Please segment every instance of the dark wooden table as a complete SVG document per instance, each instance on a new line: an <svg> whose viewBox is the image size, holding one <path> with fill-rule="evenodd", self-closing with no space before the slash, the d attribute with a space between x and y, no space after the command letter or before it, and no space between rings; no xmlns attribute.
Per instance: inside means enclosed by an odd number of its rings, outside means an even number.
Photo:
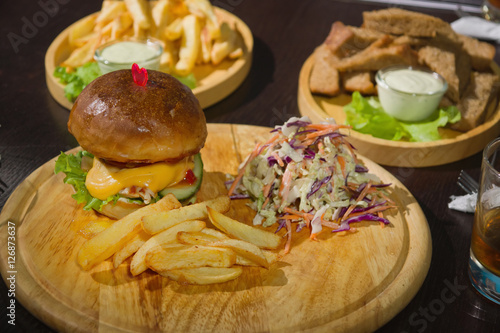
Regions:
<svg viewBox="0 0 500 333"><path fill-rule="evenodd" d="M37 168L60 152L77 146L76 140L68 133L66 125L69 113L51 97L45 83L44 55L51 42L65 27L100 8L102 1L51 0L33 1L1 1L0 8L1 35L0 100L0 209L19 183ZM361 11L386 8L389 4L324 0L309 1L291 0L285 1L215 0L215 4L232 12L247 23L254 35L255 43L252 68L248 77L236 91L223 101L205 110L207 122L252 124L266 126L273 126L299 114L297 103L298 76L303 63L317 45L323 41L333 21L339 20L352 25L360 25L362 20ZM415 196L427 217L432 236L432 261L428 275L416 296L397 316L380 328L379 332L498 332L500 328L500 306L493 304L478 294L471 285L467 273L472 215L449 210L447 206L450 195L463 194L456 183L460 170L465 169L478 178L481 155L477 154L462 161L442 166L417 169L387 167ZM8 289L3 281L0 285L0 331L37 332L53 331L17 302L15 327L7 324ZM430 1L427 7L405 7L438 16L449 22L457 19L458 10L433 8ZM481 0L457 1L463 4L462 11L475 10ZM500 64L500 47L497 43L496 61ZM451 1L440 5L454 5Z"/></svg>

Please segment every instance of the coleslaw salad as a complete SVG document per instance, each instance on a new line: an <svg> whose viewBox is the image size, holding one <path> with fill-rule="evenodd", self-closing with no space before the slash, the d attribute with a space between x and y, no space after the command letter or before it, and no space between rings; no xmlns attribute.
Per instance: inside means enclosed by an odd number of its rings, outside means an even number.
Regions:
<svg viewBox="0 0 500 333"><path fill-rule="evenodd" d="M350 126L337 124L332 120L314 125L307 117L298 118L293 117L284 124L271 131L272 136L267 142L257 143L253 151L240 166L238 174L232 182L228 192L233 199L244 198L252 198L251 206L257 212L252 224L267 227L278 224L277 231L286 227L287 240L285 246L285 253L290 252L293 227L297 233L305 227L310 229L310 238L314 240L320 232L329 229L333 232L355 230L349 224L362 221L376 221L383 225L391 223L383 216L383 212L395 206L393 201L389 198L387 189L391 184L383 184L379 178L369 172L356 155L354 147L348 142L345 135L338 130Z"/></svg>

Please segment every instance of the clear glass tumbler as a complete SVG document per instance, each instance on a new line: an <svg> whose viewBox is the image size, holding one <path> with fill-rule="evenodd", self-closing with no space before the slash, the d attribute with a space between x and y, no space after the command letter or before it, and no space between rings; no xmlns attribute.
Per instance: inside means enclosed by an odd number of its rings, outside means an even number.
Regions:
<svg viewBox="0 0 500 333"><path fill-rule="evenodd" d="M469 266L469 276L474 287L484 296L500 305L500 138L498 138L489 143L483 152L480 186L474 219L471 243Z"/></svg>
<svg viewBox="0 0 500 333"><path fill-rule="evenodd" d="M488 20L496 22L500 22L500 0L484 0L482 6L482 8L483 16Z"/></svg>

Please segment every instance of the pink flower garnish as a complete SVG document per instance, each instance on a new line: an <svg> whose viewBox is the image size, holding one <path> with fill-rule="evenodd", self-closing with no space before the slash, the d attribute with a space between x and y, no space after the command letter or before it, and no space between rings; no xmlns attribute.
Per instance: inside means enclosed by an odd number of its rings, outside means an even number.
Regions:
<svg viewBox="0 0 500 333"><path fill-rule="evenodd" d="M134 63L131 70L132 72L133 79L136 84L140 86L146 86L147 80L148 82L148 74L146 69L144 68L139 68L138 64Z"/></svg>

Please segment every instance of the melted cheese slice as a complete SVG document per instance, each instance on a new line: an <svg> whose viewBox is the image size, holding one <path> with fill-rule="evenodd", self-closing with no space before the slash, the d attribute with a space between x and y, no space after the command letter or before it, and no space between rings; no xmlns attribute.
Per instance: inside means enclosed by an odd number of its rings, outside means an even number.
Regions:
<svg viewBox="0 0 500 333"><path fill-rule="evenodd" d="M105 200L110 196L117 194L122 189L133 186L142 187L147 187L155 193L167 187L182 181L187 170L194 167L194 163L188 157L175 164L171 163L161 162L134 168L120 168L110 165L95 157L94 159L93 166L89 171L86 178L86 186L89 192L92 196L101 200Z"/></svg>

